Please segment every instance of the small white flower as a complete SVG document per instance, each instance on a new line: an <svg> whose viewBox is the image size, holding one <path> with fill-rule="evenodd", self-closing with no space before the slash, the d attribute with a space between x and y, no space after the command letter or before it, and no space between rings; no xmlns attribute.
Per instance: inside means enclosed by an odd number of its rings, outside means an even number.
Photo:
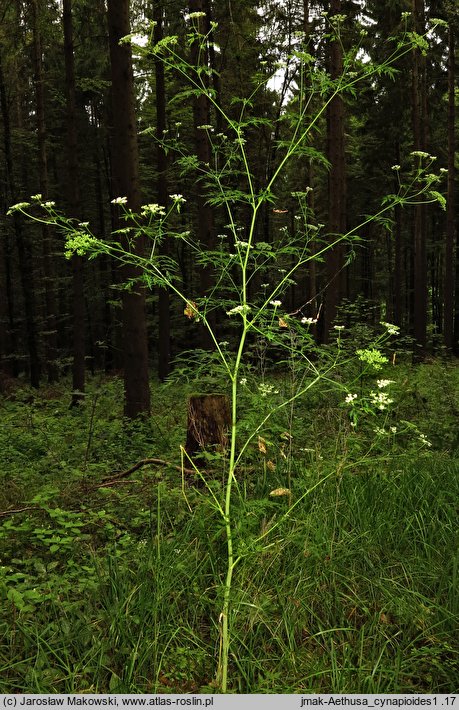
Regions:
<svg viewBox="0 0 459 710"><path fill-rule="evenodd" d="M42 202L42 206L46 208L50 208L54 207L56 203L53 201L47 201L43 203Z"/></svg>
<svg viewBox="0 0 459 710"><path fill-rule="evenodd" d="M419 433L419 441L423 444L428 447L430 447L432 446L431 442L427 439L426 435L422 433Z"/></svg>
<svg viewBox="0 0 459 710"><path fill-rule="evenodd" d="M370 394L370 399L373 404L381 411L385 410L389 405L393 403L393 399L392 399L384 392L375 392L371 391Z"/></svg>
<svg viewBox="0 0 459 710"><path fill-rule="evenodd" d="M178 202L182 203L186 202L186 199L180 194L171 194L170 197L174 202Z"/></svg>
<svg viewBox="0 0 459 710"><path fill-rule="evenodd" d="M389 379L380 379L378 380L377 381L377 385L380 389L384 388L393 383L394 383L394 381Z"/></svg>
<svg viewBox="0 0 459 710"><path fill-rule="evenodd" d="M42 199L42 194L40 193L33 195L31 197L32 200L37 201L41 201Z"/></svg>
<svg viewBox="0 0 459 710"><path fill-rule="evenodd" d="M141 214L144 216L149 215L147 214L165 216L165 207L156 203L150 203L152 204L143 205Z"/></svg>
<svg viewBox="0 0 459 710"><path fill-rule="evenodd" d="M7 213L7 215L11 215L14 211L20 211L24 209L27 209L30 205L30 203L26 202L20 202L15 204L10 207Z"/></svg>
<svg viewBox="0 0 459 710"><path fill-rule="evenodd" d="M248 378L244 377L240 379L240 385L245 386L247 385L247 379Z"/></svg>
<svg viewBox="0 0 459 710"><path fill-rule="evenodd" d="M381 321L383 322L380 322L381 325L386 328L388 334L391 335L396 335L398 334L400 329L399 326L386 322Z"/></svg>
<svg viewBox="0 0 459 710"><path fill-rule="evenodd" d="M316 324L318 319L316 318L307 317L303 317L301 320L301 323L305 325L309 325Z"/></svg>
<svg viewBox="0 0 459 710"><path fill-rule="evenodd" d="M279 392L280 391L274 389L274 385L264 384L266 383L261 383L258 387L259 392L262 397L266 397L272 394L278 394Z"/></svg>
<svg viewBox="0 0 459 710"><path fill-rule="evenodd" d="M352 402L356 399L358 395L354 393L348 393L345 399L345 403L348 404L352 404Z"/></svg>
<svg viewBox="0 0 459 710"><path fill-rule="evenodd" d="M401 168L401 166L397 164L394 165L390 168L395 171L399 171Z"/></svg>
<svg viewBox="0 0 459 710"><path fill-rule="evenodd" d="M395 426L391 426L390 429L391 433L395 434L396 432L397 434L397 427Z"/></svg>
<svg viewBox="0 0 459 710"><path fill-rule="evenodd" d="M236 314L241 314L246 313L250 311L250 306L246 305L238 305L233 308L229 311L227 313L228 317L229 316Z"/></svg>
<svg viewBox="0 0 459 710"><path fill-rule="evenodd" d="M283 303L279 300L272 300L271 302L270 300L270 305L277 307L281 306L281 303Z"/></svg>
<svg viewBox="0 0 459 710"><path fill-rule="evenodd" d="M113 204L118 205L122 205L127 204L127 197L117 197L111 200L112 205Z"/></svg>
<svg viewBox="0 0 459 710"><path fill-rule="evenodd" d="M423 158L427 159L432 157L430 154L424 151L418 150L414 150L416 151L413 151L409 154L415 157Z"/></svg>
<svg viewBox="0 0 459 710"><path fill-rule="evenodd" d="M235 246L238 248L249 248L251 245L246 241L238 240L236 241L235 242Z"/></svg>
<svg viewBox="0 0 459 710"><path fill-rule="evenodd" d="M345 329L345 326L343 325L336 325L335 324L334 329L340 331Z"/></svg>

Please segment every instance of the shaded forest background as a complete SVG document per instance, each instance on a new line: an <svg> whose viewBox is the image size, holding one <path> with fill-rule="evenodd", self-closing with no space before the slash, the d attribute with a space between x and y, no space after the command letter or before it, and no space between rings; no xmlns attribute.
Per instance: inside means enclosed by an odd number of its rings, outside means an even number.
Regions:
<svg viewBox="0 0 459 710"><path fill-rule="evenodd" d="M346 232L379 207L381 196L396 190L398 170L406 170L411 151L422 151L437 156L435 167L445 173L446 210L438 204L394 211L388 220L372 222L360 236L352 257L342 245L300 272L283 300L286 309L317 320L317 342L326 342L333 323L396 323L418 360L442 348L459 355L459 262L457 256L456 172L457 36L459 29L459 11L455 2L414 0L311 2L307 0L222 0L162 1L86 0L0 2L0 200L0 381L5 388L12 377L25 379L35 388L72 370L75 403L84 391L85 372L131 370L137 378L125 410L130 417L150 408L147 372L155 367L161 380L168 376L175 356L187 348L209 347L203 327L184 315L184 305L162 288L131 294L120 286L130 275L104 257L88 262L77 256L66 262L62 237L45 225L28 222L17 212L7 217L8 207L38 193L81 222L89 222L97 237L108 238L119 223L119 209L111 200L125 194L134 210L146 203L169 204L170 193L181 194L188 200L180 215L182 229L190 229L205 247L215 248L226 219L224 212L207 204L204 186L193 172L181 170L172 151L165 151L165 139L178 139L201 163L210 160L212 141L224 140L225 126L202 96L184 99L185 82L155 58L138 56L119 38L154 20L154 41L171 34L178 36L184 55L207 68L209 85L229 116L238 116L240 101L250 97L257 82L265 81L247 112L265 120L248 130L247 139L255 183L261 190L277 166L282 140L290 138L288 116L299 90L299 65L294 52L308 52L313 71L326 71L336 79L357 45L359 62L382 61L392 49L390 38L404 27L424 35L433 17L446 21L429 34L429 50L414 49L394 66L396 72L373 77L353 95L335 98L318 124L303 155L291 164L276 188L275 203L266 203L259 221L257 239L274 244L280 229L295 234L298 205L291 192L307 191L312 224L322 224L327 235ZM209 272L197 267L184 242L171 243L187 292L201 297L209 287ZM210 34L204 55L186 41L193 12L203 34ZM330 35L329 18L340 14L340 43Z"/></svg>
<svg viewBox="0 0 459 710"><path fill-rule="evenodd" d="M0 547L0 693L457 693L459 674L458 621L459 371L459 266L457 242L457 0L317 0L106 0L0 0ZM163 239L157 228L166 213Z"/></svg>

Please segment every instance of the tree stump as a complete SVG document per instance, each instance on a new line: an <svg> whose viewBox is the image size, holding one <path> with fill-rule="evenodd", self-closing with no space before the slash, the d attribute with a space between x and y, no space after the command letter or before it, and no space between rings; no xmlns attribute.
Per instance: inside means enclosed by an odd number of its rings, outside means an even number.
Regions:
<svg viewBox="0 0 459 710"><path fill-rule="evenodd" d="M226 395L218 394L208 394L206 395L194 395L190 397L188 404L187 436L185 450L190 457L194 457L205 449L212 448L223 452L228 446L228 433L231 423L231 416L229 399Z"/></svg>

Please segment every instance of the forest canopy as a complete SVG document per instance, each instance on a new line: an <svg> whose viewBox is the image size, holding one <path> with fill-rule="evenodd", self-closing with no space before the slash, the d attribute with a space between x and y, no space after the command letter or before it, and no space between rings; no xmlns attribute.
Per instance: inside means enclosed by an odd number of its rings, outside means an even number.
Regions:
<svg viewBox="0 0 459 710"><path fill-rule="evenodd" d="M457 352L459 331L456 246L457 214L455 209L456 59L457 7L451 2L300 2L292 0L258 3L236 0L226 2L108 3L79 0L64 3L34 1L3 4L0 67L3 205L0 274L3 290L0 343L1 370L8 377L26 376L34 387L45 378L52 381L74 364L74 391L84 391L84 370L132 368L144 373L133 389L147 388L145 371L156 361L161 380L170 372L174 358L189 345L212 347L197 318L183 318L184 303L154 278L138 295L122 287L138 277L138 265L118 267L108 254L90 262L82 257L89 234L102 244L123 228L118 198L125 197L134 213L152 204L168 212L178 194L184 200L158 245L167 268L178 273L191 301L213 297L225 309L225 286L218 292L212 254L227 252L228 203L235 206L234 215L242 242L249 231L258 249L279 250L304 244L318 256L297 270L283 297L285 312L317 320L314 337L325 344L336 316L349 322L351 305L370 326L383 319L397 324L418 357L441 347ZM62 234L51 225L27 220L18 210L6 217L9 206L30 202L30 196L41 194L43 204L74 220L73 259L65 261ZM381 213L383 196L399 194L400 185L430 176L431 183L411 206L395 200ZM250 224L250 198L261 197L255 224ZM137 394L140 410L148 408L148 396ZM209 307L210 319L220 318L217 302ZM122 338L133 343L130 364ZM339 234L351 237L329 248ZM243 158L233 141L245 142ZM422 163L423 176L414 177ZM296 150L284 160L293 143Z"/></svg>

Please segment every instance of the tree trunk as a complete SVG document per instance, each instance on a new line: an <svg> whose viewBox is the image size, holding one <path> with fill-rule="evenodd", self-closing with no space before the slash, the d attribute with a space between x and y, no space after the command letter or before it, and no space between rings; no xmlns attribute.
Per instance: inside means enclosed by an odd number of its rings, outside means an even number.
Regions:
<svg viewBox="0 0 459 710"><path fill-rule="evenodd" d="M456 234L455 221L456 216L455 203L455 42L454 29L450 23L448 36L449 44L448 67L448 120L447 124L448 142L448 160L446 230L444 287L444 325L443 329L445 346L450 351L453 347L454 303L454 261Z"/></svg>
<svg viewBox="0 0 459 710"><path fill-rule="evenodd" d="M100 312L94 317L95 321L94 329L95 339L99 344L94 351L96 368L104 369L107 373L114 369L114 350L113 343L114 321L113 309L111 305L111 263L108 256L102 255L98 261L98 277L100 281L100 289L102 297L102 306ZM104 207L105 202L104 187L104 176L100 167L109 163L106 157L108 152L101 140L101 121L95 104L92 109L92 117L94 125L94 145L92 157L92 162L94 166L94 191L97 209L97 232L100 237L106 237L106 219ZM95 341L91 337L90 344ZM110 194L110 186L108 185L108 191ZM105 173L109 174L108 167Z"/></svg>
<svg viewBox="0 0 459 710"><path fill-rule="evenodd" d="M226 449L228 444L228 434L231 424L231 417L230 404L226 395L216 394L190 396L188 408L187 436L185 450L189 456L193 457L208 448L216 448L221 451Z"/></svg>
<svg viewBox="0 0 459 710"><path fill-rule="evenodd" d="M195 130L195 140L196 152L200 165L211 165L211 147L207 131L198 127L210 125L210 107L207 95L201 94L193 98L193 118ZM197 230L198 240L203 250L211 250L215 248L215 230L213 214L213 209L207 203L206 191L203 179L197 179L196 205L197 211ZM203 12L206 16L197 18L200 34L204 35L209 19L208 13L209 9L204 0L190 0L189 7L191 12ZM204 297L209 296L214 282L214 277L211 267L199 268L200 289L198 294ZM191 63L195 68L208 63L207 51L203 53L199 41L194 41L191 47ZM202 346L210 350L213 346L213 342L206 328L202 335ZM206 313L206 318L213 330L216 322L214 310Z"/></svg>
<svg viewBox="0 0 459 710"><path fill-rule="evenodd" d="M66 81L67 135L68 199L71 217L75 217L81 214L81 206L78 173L78 142L76 116L75 80L72 11L72 0L63 0L64 55L65 59ZM85 315L83 269L82 257L75 254L72 258L73 313L73 355L72 378L72 396L71 405L76 406L84 396L85 382Z"/></svg>
<svg viewBox="0 0 459 710"><path fill-rule="evenodd" d="M403 273L403 254L402 241L403 237L402 228L402 212L401 208L398 204L394 210L394 238L395 242L394 255L394 273L393 296L393 322L401 328L402 322L402 316L403 306L402 295ZM397 141L396 152L397 163L400 163L400 147ZM394 192L398 191L398 179L394 174Z"/></svg>
<svg viewBox="0 0 459 710"><path fill-rule="evenodd" d="M305 309L304 314L315 319L318 315L319 309L317 287L317 262L313 257L308 263L306 275L305 290L307 309ZM310 54L314 53L314 46L311 40L310 4L309 0L303 0L303 22L304 44L304 51ZM313 161L308 157L305 172L305 183L304 187L312 187L314 179L314 174ZM315 203L314 192L311 188L307 196L307 204L311 215L315 215ZM312 258L316 250L316 243L312 236L310 238L309 247ZM317 332L317 327L315 323L314 325L310 327L310 331L316 338ZM305 88L308 89L310 84L310 80L305 79ZM306 121L309 121L311 117L309 113L306 116Z"/></svg>
<svg viewBox="0 0 459 710"><path fill-rule="evenodd" d="M164 287L159 289L158 302L159 331L158 336L158 378L163 381L170 372L170 294L168 289ZM156 99L156 123L157 135L160 139L165 137L166 127L166 94L164 65L159 57L155 57ZM167 170L168 164L166 152L161 144L157 145L157 168L158 174L157 183L158 203L166 207L168 198L167 181ZM155 22L154 31L154 40L157 44L163 37L163 19L164 12L162 2L157 1L154 5L153 17ZM168 243L166 242L161 246L163 253L167 253Z"/></svg>
<svg viewBox="0 0 459 710"><path fill-rule="evenodd" d="M13 280L12 269L12 258L11 237L7 224L4 224L0 234L0 282L5 288L4 298L0 298L0 393L2 392L1 385L1 378L17 376L18 372L17 361L17 327L15 317ZM3 215L8 211L7 196L4 192L1 196L2 208Z"/></svg>
<svg viewBox="0 0 459 710"><path fill-rule="evenodd" d="M415 345L415 360L424 358L427 341L427 253L426 249L427 233L426 210L424 204L415 205L414 212L413 238L414 256L414 271L413 318ZM426 61L420 50L416 48L413 51L412 89L412 108L413 142L414 150L425 151L427 139L426 132ZM414 29L419 34L423 34L425 27L425 19L424 0L413 0L413 7Z"/></svg>
<svg viewBox="0 0 459 710"><path fill-rule="evenodd" d="M42 50L40 24L42 6L40 5L41 0L31 0L32 20L34 77L36 109L37 141L40 191L43 200L48 200L48 168L46 138L45 105L44 96L44 80L42 62ZM49 383L55 382L58 376L57 361L57 302L55 286L56 282L53 256L52 237L51 231L48 225L42 224L42 241L45 305L45 345L47 374Z"/></svg>
<svg viewBox="0 0 459 710"><path fill-rule="evenodd" d="M38 352L36 319L34 297L34 275L32 267L32 261L23 228L23 224L19 213L13 212L13 227L18 256L20 280L23 293L26 337L30 371L30 383L32 387L38 388L40 383L40 364ZM0 104L3 126L3 136L7 184L7 193L12 205L19 201L19 193L17 189L14 171L11 131L11 125L9 107L7 100L2 59L0 55Z"/></svg>
<svg viewBox="0 0 459 710"><path fill-rule="evenodd" d="M328 190L329 213L328 220L329 239L332 243L337 236L343 234L346 228L346 186L345 163L344 110L344 103L342 97L338 95L330 102L327 113L327 137L328 147L327 152L330 163ZM322 335L324 342L328 342L331 326L336 316L338 307L342 294L343 247L339 245L327 251L326 256L326 278L327 282ZM342 75L343 69L342 47L339 41L332 38L330 42L330 75L332 80L336 80ZM341 0L331 0L330 11L331 16L341 13Z"/></svg>
<svg viewBox="0 0 459 710"><path fill-rule="evenodd" d="M113 118L112 155L112 188L114 197L127 197L127 207L137 214L140 210L141 201L136 121L131 47L129 43L120 45L120 39L130 33L129 12L129 0L108 0L108 20L112 89ZM150 402L145 295L145 289L137 282L141 276L141 269L135 266L127 265L121 267L123 281L134 281L134 285L123 291L122 301L123 311L123 343L125 399L124 414L130 418L149 413ZM139 256L144 253L144 245L138 239L134 248Z"/></svg>

